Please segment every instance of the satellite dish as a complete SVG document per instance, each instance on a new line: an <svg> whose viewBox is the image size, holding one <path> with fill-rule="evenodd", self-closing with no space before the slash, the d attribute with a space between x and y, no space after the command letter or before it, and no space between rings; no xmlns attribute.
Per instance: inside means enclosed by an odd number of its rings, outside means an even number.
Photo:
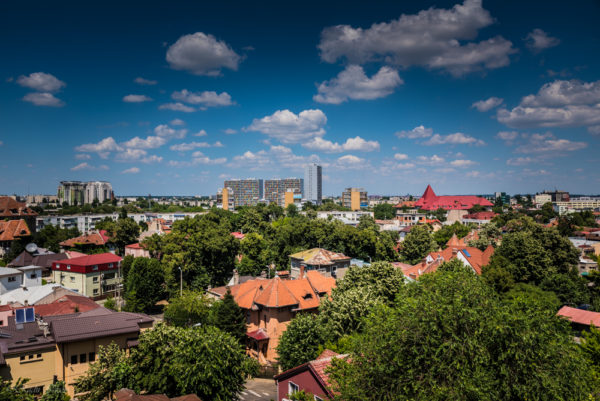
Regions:
<svg viewBox="0 0 600 401"><path fill-rule="evenodd" d="M36 252L38 250L38 246L34 243L28 243L25 248L28 251L26 252L32 253Z"/></svg>

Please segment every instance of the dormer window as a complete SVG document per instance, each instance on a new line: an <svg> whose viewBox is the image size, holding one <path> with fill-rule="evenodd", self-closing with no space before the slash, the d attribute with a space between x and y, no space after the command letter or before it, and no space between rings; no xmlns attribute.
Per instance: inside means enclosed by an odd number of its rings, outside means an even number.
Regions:
<svg viewBox="0 0 600 401"><path fill-rule="evenodd" d="M312 299L313 295L310 293L306 293L303 297L303 299L307 300L308 299Z"/></svg>

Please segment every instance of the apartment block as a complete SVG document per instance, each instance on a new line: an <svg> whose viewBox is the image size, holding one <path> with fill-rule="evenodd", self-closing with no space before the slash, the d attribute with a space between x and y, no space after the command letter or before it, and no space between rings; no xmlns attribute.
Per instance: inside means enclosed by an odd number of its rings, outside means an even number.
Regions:
<svg viewBox="0 0 600 401"><path fill-rule="evenodd" d="M354 211L359 210L364 207L368 207L368 199L367 192L362 188L346 188L342 195L342 206L349 208Z"/></svg>
<svg viewBox="0 0 600 401"><path fill-rule="evenodd" d="M322 200L322 167L314 163L305 166L304 190L303 194L306 200L311 202L314 204L321 204Z"/></svg>
<svg viewBox="0 0 600 401"><path fill-rule="evenodd" d="M111 184L105 181L91 181L87 182L77 181L61 181L58 190L58 199L61 204L65 202L70 206L75 205L92 204L96 199L101 203L112 198L114 195Z"/></svg>
<svg viewBox="0 0 600 401"><path fill-rule="evenodd" d="M275 203L282 207L286 207L285 195L286 197L286 192L290 191L295 194L299 194L301 199L302 198L304 186L304 179L300 178L287 178L285 179L270 179L264 181L264 197L267 203Z"/></svg>
<svg viewBox="0 0 600 401"><path fill-rule="evenodd" d="M263 197L263 180L251 178L252 179L240 179L226 180L224 183L224 188L231 189L231 193L228 194L233 200L234 207L245 206L256 206Z"/></svg>

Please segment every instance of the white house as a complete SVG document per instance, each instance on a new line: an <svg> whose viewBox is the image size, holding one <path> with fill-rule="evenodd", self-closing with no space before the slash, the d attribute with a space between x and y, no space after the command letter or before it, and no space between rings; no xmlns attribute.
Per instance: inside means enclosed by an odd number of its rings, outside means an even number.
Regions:
<svg viewBox="0 0 600 401"><path fill-rule="evenodd" d="M17 269L12 268L2 267L0 270L0 295L12 290L20 288L22 284L23 276L23 272Z"/></svg>
<svg viewBox="0 0 600 401"><path fill-rule="evenodd" d="M23 286L28 287L38 286L42 285L42 267L38 266L31 265L17 268L17 270L21 271L23 274L22 278L22 282Z"/></svg>

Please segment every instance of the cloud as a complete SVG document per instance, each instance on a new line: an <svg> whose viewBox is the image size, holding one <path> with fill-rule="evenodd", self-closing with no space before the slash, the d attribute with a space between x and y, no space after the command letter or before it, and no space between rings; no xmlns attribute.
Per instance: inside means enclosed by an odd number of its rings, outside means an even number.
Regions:
<svg viewBox="0 0 600 401"><path fill-rule="evenodd" d="M494 97L490 97L490 98L473 103L471 107L476 109L481 112L486 112L496 107L497 107L503 103L503 99L502 98Z"/></svg>
<svg viewBox="0 0 600 401"><path fill-rule="evenodd" d="M206 136L207 134L207 132L203 129L201 129L201 130L194 134L192 135L198 137Z"/></svg>
<svg viewBox="0 0 600 401"><path fill-rule="evenodd" d="M96 166L91 165L86 162L83 162L75 166L70 169L71 171L90 170L109 170L108 166L104 165Z"/></svg>
<svg viewBox="0 0 600 401"><path fill-rule="evenodd" d="M422 143L425 145L436 145L449 144L453 145L462 144L481 146L485 144L485 142L468 135L459 132L454 134L444 135L434 134L430 139Z"/></svg>
<svg viewBox="0 0 600 401"><path fill-rule="evenodd" d="M321 40L318 46L322 60L331 63L344 58L351 64L361 64L373 61L382 61L387 64L404 67L421 66L432 69L443 69L456 76L483 69L491 69L507 66L510 62L509 55L516 52L511 42L499 36L479 42L460 43L475 39L479 30L490 25L494 22L488 11L482 8L481 0L465 0L463 4L458 4L449 9L430 8L411 15L402 15L397 19L389 22L375 23L368 29L357 28L347 25L339 25L326 28L321 32Z"/></svg>
<svg viewBox="0 0 600 401"><path fill-rule="evenodd" d="M460 159L456 159L458 160L451 161L450 164L451 166L456 167L462 168L472 166L478 164L477 162L470 160Z"/></svg>
<svg viewBox="0 0 600 401"><path fill-rule="evenodd" d="M183 89L184 90L172 92L172 99L182 102L198 105L205 107L221 107L233 105L231 97L227 92L222 92L221 94L217 94L217 92L213 91L196 92L196 93Z"/></svg>
<svg viewBox="0 0 600 401"><path fill-rule="evenodd" d="M163 158L162 156L152 155L150 155L150 156L142 158L140 161L145 164L158 163L162 162Z"/></svg>
<svg viewBox="0 0 600 401"><path fill-rule="evenodd" d="M148 152L142 149L138 149L128 148L121 151L116 155L115 160L119 162L125 162L136 161L146 156Z"/></svg>
<svg viewBox="0 0 600 401"><path fill-rule="evenodd" d="M169 161L169 166L174 167L189 167L197 165L214 165L223 164L227 162L227 158L223 157L214 159L209 158L211 157L206 156L201 152L198 151L193 153L193 157L191 161L173 160Z"/></svg>
<svg viewBox="0 0 600 401"><path fill-rule="evenodd" d="M556 80L556 81L544 84L536 94L523 97L519 105L511 110L504 108L498 110L497 115L498 121L510 127L516 128L539 127L561 127L592 126L600 124L600 81L590 82L584 82L576 80Z"/></svg>
<svg viewBox="0 0 600 401"><path fill-rule="evenodd" d="M175 102L177 103L168 103L160 105L159 108L161 110L167 110L184 112L189 113L197 111L192 107L183 104L179 102Z"/></svg>
<svg viewBox="0 0 600 401"><path fill-rule="evenodd" d="M167 140L163 137L159 136L148 136L144 139L137 136L121 144L126 148L149 149L158 148L165 144Z"/></svg>
<svg viewBox="0 0 600 401"><path fill-rule="evenodd" d="M155 127L154 130L155 135L165 138L174 138L181 139L185 137L187 133L187 129L176 129L172 128L165 124L162 124Z"/></svg>
<svg viewBox="0 0 600 401"><path fill-rule="evenodd" d="M308 141L316 137L320 137L324 135L325 131L324 127L327 121L326 115L319 109L304 110L297 115L287 109L285 110L278 110L271 115L258 119L254 119L251 125L245 128L246 131L257 131L276 139L283 143L296 143Z"/></svg>
<svg viewBox="0 0 600 401"><path fill-rule="evenodd" d="M77 154L75 155L75 159L80 160L87 160L91 159L91 156L88 154L83 153L81 154Z"/></svg>
<svg viewBox="0 0 600 401"><path fill-rule="evenodd" d="M237 133L237 130L229 128L225 129L224 128L223 132L228 135L232 135Z"/></svg>
<svg viewBox="0 0 600 401"><path fill-rule="evenodd" d="M354 155L349 154L339 157L337 160L337 168L348 169L361 169L365 167L365 159L358 157Z"/></svg>
<svg viewBox="0 0 600 401"><path fill-rule="evenodd" d="M519 134L518 132L514 131L500 131L496 136L496 137L505 141L509 143L513 141L518 138Z"/></svg>
<svg viewBox="0 0 600 401"><path fill-rule="evenodd" d="M221 69L226 68L236 71L242 58L226 43L218 40L212 35L199 32L182 36L172 45L168 49L166 55L166 60L174 70L184 70L196 75L217 76L221 75Z"/></svg>
<svg viewBox="0 0 600 401"><path fill-rule="evenodd" d="M596 126L588 127L588 132L589 132L594 135L600 135L600 125L598 125Z"/></svg>
<svg viewBox="0 0 600 401"><path fill-rule="evenodd" d="M429 157L425 156L419 156L418 155L417 160L419 164L428 165L437 165L441 164L445 162L444 158L437 155L434 155Z"/></svg>
<svg viewBox="0 0 600 401"><path fill-rule="evenodd" d="M170 149L174 151L178 151L183 152L192 150L198 148L207 148L212 146L209 143L205 142L193 142L189 143L183 143L177 144L170 146Z"/></svg>
<svg viewBox="0 0 600 401"><path fill-rule="evenodd" d="M517 166L539 162L539 159L535 158L527 157L518 157L516 158L511 158L506 161L506 164L509 165L513 166Z"/></svg>
<svg viewBox="0 0 600 401"><path fill-rule="evenodd" d="M145 95L139 95L131 94L123 97L123 102L131 103L135 103L148 102L153 100L153 99Z"/></svg>
<svg viewBox="0 0 600 401"><path fill-rule="evenodd" d="M536 53L549 48L557 46L560 42L560 40L554 37L550 37L546 32L540 29L535 29L527 35L525 39L526 45L532 52Z"/></svg>
<svg viewBox="0 0 600 401"><path fill-rule="evenodd" d="M321 162L317 155L303 156L295 155L290 148L280 145L272 146L267 150L262 150L255 152L247 151L240 155L235 156L228 166L234 168L243 168L249 170L271 170L274 168L289 168L298 171L302 171L305 164L311 162Z"/></svg>
<svg viewBox="0 0 600 401"><path fill-rule="evenodd" d="M155 80L151 80L140 77L138 77L134 79L134 82L141 85L156 85L158 82Z"/></svg>
<svg viewBox="0 0 600 401"><path fill-rule="evenodd" d="M183 120L179 119L176 118L176 119L171 120L169 124L173 126L178 126L185 125L185 122Z"/></svg>
<svg viewBox="0 0 600 401"><path fill-rule="evenodd" d="M583 142L576 142L566 139L560 139L549 133L545 134L532 134L529 138L528 142L516 148L514 152L521 153L550 153L554 154L564 152L569 152L579 150L587 147L587 143Z"/></svg>
<svg viewBox="0 0 600 401"><path fill-rule="evenodd" d="M420 125L409 131L400 131L395 134L398 138L409 138L407 139L425 138L429 137L433 134L433 130L431 128L427 128L422 125Z"/></svg>
<svg viewBox="0 0 600 401"><path fill-rule="evenodd" d="M360 151L369 152L379 150L381 145L376 141L369 141L365 140L359 136L347 139L345 143L341 144L331 142L320 137L315 137L309 142L303 144L302 146L308 149L318 151L329 153L337 153L347 151Z"/></svg>
<svg viewBox="0 0 600 401"><path fill-rule="evenodd" d="M46 92L43 93L35 92L34 93L30 93L24 96L23 100L31 103L37 106L60 107L64 106L64 102L53 95L53 94Z"/></svg>
<svg viewBox="0 0 600 401"><path fill-rule="evenodd" d="M397 160L407 160L409 158L408 155L399 153L395 153L397 154L394 154L394 159Z"/></svg>
<svg viewBox="0 0 600 401"><path fill-rule="evenodd" d="M16 82L21 86L30 88L40 92L55 92L67 85L63 82L51 74L46 73L42 72L31 73L31 74L27 76L22 75L18 78Z"/></svg>
<svg viewBox="0 0 600 401"><path fill-rule="evenodd" d="M349 65L333 79L321 83L318 87L318 93L312 97L316 102L332 104L339 104L350 100L371 100L385 97L391 94L397 86L403 84L403 80L399 76L397 71L389 67L383 67L374 75L371 78L367 77L362 67L357 65Z"/></svg>
<svg viewBox="0 0 600 401"><path fill-rule="evenodd" d="M122 149L111 136L103 139L97 143L93 143L85 144L78 146L74 149L78 152L96 153L102 158L106 159L111 151L118 151L122 150Z"/></svg>
<svg viewBox="0 0 600 401"><path fill-rule="evenodd" d="M121 173L122 174L136 174L140 172L140 169L137 167L131 167L131 168L123 170Z"/></svg>

